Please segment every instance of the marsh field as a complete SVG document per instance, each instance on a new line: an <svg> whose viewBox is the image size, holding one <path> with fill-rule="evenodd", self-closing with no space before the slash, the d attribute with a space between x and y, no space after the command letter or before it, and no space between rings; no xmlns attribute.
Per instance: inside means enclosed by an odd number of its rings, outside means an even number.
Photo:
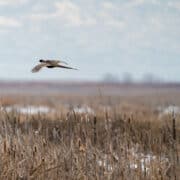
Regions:
<svg viewBox="0 0 180 180"><path fill-rule="evenodd" d="M59 83L35 82L24 83L0 82L0 101L1 105L0 114L0 179L5 180L58 180L74 179L81 180L90 179L105 180L146 180L178 180L180 176L180 84L128 84L84 83Z"/></svg>

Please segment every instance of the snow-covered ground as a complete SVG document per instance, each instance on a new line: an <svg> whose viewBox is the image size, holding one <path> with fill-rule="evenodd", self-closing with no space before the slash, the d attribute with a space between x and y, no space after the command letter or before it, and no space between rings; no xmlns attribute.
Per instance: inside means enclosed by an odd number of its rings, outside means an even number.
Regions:
<svg viewBox="0 0 180 180"><path fill-rule="evenodd" d="M169 159L165 157L159 157L155 155L151 154L137 153L133 148L128 150L127 151L127 157L123 156L119 159L120 158L116 155L113 155L116 160L116 163L112 163L112 161L106 154L102 157L98 159L97 163L99 166L104 168L109 172L113 171L113 168L115 168L117 162L121 164L126 164L128 169L129 167L131 170L135 170L139 169L144 172L149 173L151 173L154 169L156 165L158 169L159 168L166 167L169 162Z"/></svg>
<svg viewBox="0 0 180 180"><path fill-rule="evenodd" d="M85 105L83 106L73 108L74 112L79 114L83 114L86 113L94 115L95 113L93 109L90 107Z"/></svg>
<svg viewBox="0 0 180 180"><path fill-rule="evenodd" d="M48 113L53 111L53 110L46 106L35 106L31 105L25 106L15 105L13 106L1 107L1 111L2 110L9 112L14 111L24 114L33 114L44 113Z"/></svg>
<svg viewBox="0 0 180 180"><path fill-rule="evenodd" d="M159 106L157 109L159 113L160 117L162 117L164 115L170 115L173 114L171 115L175 114L173 115L180 114L180 107L178 106L172 105L168 105L170 106L162 107L164 106Z"/></svg>

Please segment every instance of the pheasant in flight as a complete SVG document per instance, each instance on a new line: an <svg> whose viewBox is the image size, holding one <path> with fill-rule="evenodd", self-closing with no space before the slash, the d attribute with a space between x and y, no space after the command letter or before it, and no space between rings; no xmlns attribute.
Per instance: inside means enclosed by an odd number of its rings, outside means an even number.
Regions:
<svg viewBox="0 0 180 180"><path fill-rule="evenodd" d="M57 68L55 67L62 68L71 69L78 70L75 68L70 67L62 65L61 64L61 63L66 64L67 64L66 62L57 60L46 60L40 59L39 61L40 63L33 68L32 71L34 73L38 72L39 71L44 67L51 68Z"/></svg>

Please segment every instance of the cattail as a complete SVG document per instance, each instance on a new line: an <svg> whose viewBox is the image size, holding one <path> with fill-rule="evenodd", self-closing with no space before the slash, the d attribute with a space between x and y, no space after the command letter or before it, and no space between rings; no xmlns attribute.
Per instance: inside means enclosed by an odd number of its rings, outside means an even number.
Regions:
<svg viewBox="0 0 180 180"><path fill-rule="evenodd" d="M37 152L37 146L34 146L33 153L33 157L35 157Z"/></svg>
<svg viewBox="0 0 180 180"><path fill-rule="evenodd" d="M97 119L95 115L94 119L93 123L94 121L94 145L96 145L97 141L97 130L96 129Z"/></svg>
<svg viewBox="0 0 180 180"><path fill-rule="evenodd" d="M7 151L7 146L6 139L3 144L4 153L8 152Z"/></svg>
<svg viewBox="0 0 180 180"><path fill-rule="evenodd" d="M172 114L173 118L172 124L172 128L173 132L172 130L173 134L173 140L176 141L176 119L174 111L173 112L173 116Z"/></svg>

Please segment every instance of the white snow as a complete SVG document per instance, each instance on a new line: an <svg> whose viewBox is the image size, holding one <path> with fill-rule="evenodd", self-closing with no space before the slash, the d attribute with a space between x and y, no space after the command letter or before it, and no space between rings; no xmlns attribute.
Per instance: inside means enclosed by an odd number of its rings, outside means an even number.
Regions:
<svg viewBox="0 0 180 180"><path fill-rule="evenodd" d="M162 157L161 156L161 160L159 157L152 154L145 154L136 152L134 148L127 150L128 158L129 159L125 159L125 157L122 157L121 158L121 162L122 160L123 162L123 158L124 158L124 162L126 162L127 167L128 167L133 170L139 169L140 167L141 171L149 173L152 171L153 165L158 163L162 165L164 164L164 165L168 162L169 162L168 158ZM117 167L110 163L111 162L108 157L109 156L105 154L105 155L98 160L97 163L100 167L106 168L106 170L110 172L113 171L113 167ZM120 161L120 160L116 155L116 160L119 161Z"/></svg>
<svg viewBox="0 0 180 180"><path fill-rule="evenodd" d="M15 105L13 106L8 106L0 109L3 110L4 110L8 112L15 111L16 111L23 114L33 114L44 113L48 113L52 111L53 110L46 106L35 106L31 105L25 106Z"/></svg>
<svg viewBox="0 0 180 180"><path fill-rule="evenodd" d="M158 110L160 114L158 115L161 117L164 115L168 115L173 114L171 115L175 114L173 115L180 114L180 107L179 106L171 105L170 105L166 107L159 106L157 109Z"/></svg>
<svg viewBox="0 0 180 180"><path fill-rule="evenodd" d="M80 114L88 113L89 114L95 114L94 110L88 106L80 106L82 107L77 107L73 108L74 112Z"/></svg>

